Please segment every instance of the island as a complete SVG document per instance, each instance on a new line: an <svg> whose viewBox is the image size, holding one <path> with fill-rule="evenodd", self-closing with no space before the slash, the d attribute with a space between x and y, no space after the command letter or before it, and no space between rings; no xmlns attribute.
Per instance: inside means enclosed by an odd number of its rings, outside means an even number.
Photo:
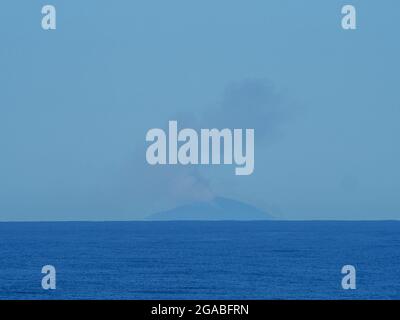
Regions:
<svg viewBox="0 0 400 320"><path fill-rule="evenodd" d="M263 220L270 220L274 218L265 212L251 205L238 201L222 197L215 197L212 201L196 202L178 207L170 210L155 213L149 216L146 220L159 221L188 220L213 221L227 220L240 221Z"/></svg>

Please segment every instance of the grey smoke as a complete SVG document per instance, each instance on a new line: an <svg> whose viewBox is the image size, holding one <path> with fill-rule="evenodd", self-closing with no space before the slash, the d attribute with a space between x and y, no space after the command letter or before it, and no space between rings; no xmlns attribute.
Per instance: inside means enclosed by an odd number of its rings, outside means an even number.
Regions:
<svg viewBox="0 0 400 320"><path fill-rule="evenodd" d="M283 95L276 90L272 83L264 79L251 79L233 83L227 86L220 101L197 116L190 114L179 114L165 120L163 127L167 127L168 120L178 120L178 130L186 127L198 129L203 128L255 128L256 148L262 148L263 142L273 138L279 131L280 126L290 115L290 108ZM148 181L139 183L141 189L145 184L149 190L140 193L150 194L168 207L176 206L196 201L212 201L217 195L211 187L211 181L202 174L200 167L194 166L151 166L147 164L143 168L146 174L142 175ZM149 183L149 181L158 181L155 183Z"/></svg>
<svg viewBox="0 0 400 320"><path fill-rule="evenodd" d="M217 128L250 128L255 129L255 136L257 140L273 139L279 131L280 125L286 121L291 115L291 108L289 103L283 94L279 92L271 82L265 79L249 79L232 83L227 86L225 90L221 101L215 109L206 111L202 122Z"/></svg>

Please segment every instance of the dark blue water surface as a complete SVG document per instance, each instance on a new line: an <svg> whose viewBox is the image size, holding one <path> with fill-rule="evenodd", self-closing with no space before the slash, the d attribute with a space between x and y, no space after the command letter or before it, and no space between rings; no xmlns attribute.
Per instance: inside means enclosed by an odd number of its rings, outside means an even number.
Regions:
<svg viewBox="0 0 400 320"><path fill-rule="evenodd" d="M400 299L400 222L293 222L267 221L262 222L70 222L48 223L0 223L0 299L349 299ZM341 267L347 264L355 265L357 272L357 290L341 290ZM46 291L41 288L41 267L49 264L55 266L57 271L57 289Z"/></svg>

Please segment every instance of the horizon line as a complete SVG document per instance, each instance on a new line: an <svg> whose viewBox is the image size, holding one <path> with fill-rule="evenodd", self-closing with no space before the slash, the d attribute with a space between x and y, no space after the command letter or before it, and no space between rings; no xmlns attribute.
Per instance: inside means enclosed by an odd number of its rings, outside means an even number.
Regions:
<svg viewBox="0 0 400 320"><path fill-rule="evenodd" d="M388 219L260 219L238 220L233 219L213 220L207 219L203 220L197 219L176 219L166 220L148 219L145 218L141 219L119 220L56 220L0 220L0 223L97 223L130 222L149 222L147 223L156 222L221 222L400 222L400 219L394 219L396 218Z"/></svg>

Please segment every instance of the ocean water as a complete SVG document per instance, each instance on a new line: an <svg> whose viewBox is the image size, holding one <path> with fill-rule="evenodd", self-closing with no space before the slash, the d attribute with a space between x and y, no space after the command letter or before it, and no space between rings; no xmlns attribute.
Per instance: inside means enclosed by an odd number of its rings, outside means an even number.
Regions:
<svg viewBox="0 0 400 320"><path fill-rule="evenodd" d="M266 221L262 222L98 222L20 223L0 223L0 299L400 299L400 222L296 222ZM347 264L355 265L357 272L357 290L341 290L341 267ZM57 273L57 289L46 291L41 288L41 267L49 264L55 266Z"/></svg>

